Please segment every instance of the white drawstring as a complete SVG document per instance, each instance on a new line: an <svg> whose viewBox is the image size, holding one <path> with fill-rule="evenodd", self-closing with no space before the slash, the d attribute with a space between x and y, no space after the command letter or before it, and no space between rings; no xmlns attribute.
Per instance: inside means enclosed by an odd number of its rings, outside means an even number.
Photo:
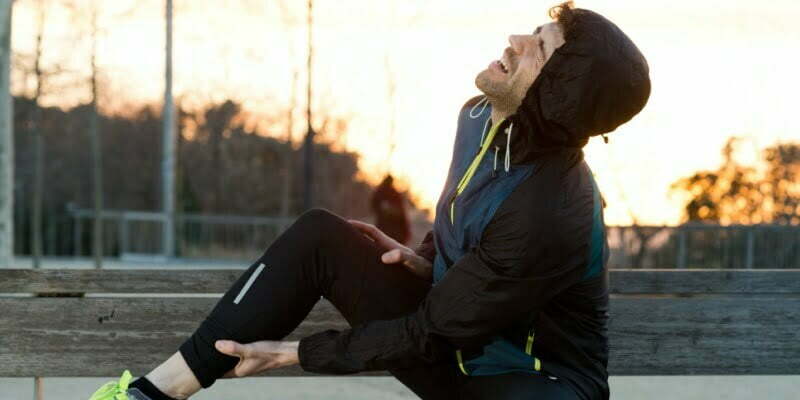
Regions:
<svg viewBox="0 0 800 400"><path fill-rule="evenodd" d="M506 153L504 161L505 171L509 173L510 167L510 143L511 133L513 129L513 123L510 123L509 127L506 129L507 139Z"/></svg>
<svg viewBox="0 0 800 400"><path fill-rule="evenodd" d="M489 103L488 99L485 95L472 107L469 113L469 117L472 119L475 119L479 117L483 112ZM478 114L473 115L478 106L480 106L481 104L482 106Z"/></svg>

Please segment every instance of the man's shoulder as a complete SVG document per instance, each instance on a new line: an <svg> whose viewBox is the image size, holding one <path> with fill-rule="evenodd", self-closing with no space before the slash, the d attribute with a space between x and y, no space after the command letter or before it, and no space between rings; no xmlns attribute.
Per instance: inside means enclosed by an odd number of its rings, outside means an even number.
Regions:
<svg viewBox="0 0 800 400"><path fill-rule="evenodd" d="M526 221L536 224L540 228L553 230L565 227L565 220L574 220L576 216L580 220L590 219L592 208L592 187L590 179L591 172L584 160L576 161L562 155L553 155L537 160L534 164L532 173L517 185L513 192L507 197L498 210L498 214L502 215L519 223Z"/></svg>
<svg viewBox="0 0 800 400"><path fill-rule="evenodd" d="M478 104L483 101L485 101L486 97L485 95L476 95L465 102L461 109L462 112L466 110L468 111L474 107Z"/></svg>

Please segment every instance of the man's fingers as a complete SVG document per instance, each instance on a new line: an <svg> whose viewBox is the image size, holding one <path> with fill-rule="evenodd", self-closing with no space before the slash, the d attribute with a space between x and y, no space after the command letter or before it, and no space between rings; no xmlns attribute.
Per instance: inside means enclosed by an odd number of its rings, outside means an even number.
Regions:
<svg viewBox="0 0 800 400"><path fill-rule="evenodd" d="M247 350L246 346L231 340L219 340L215 342L215 348L220 352L227 355L238 357L245 357Z"/></svg>
<svg viewBox="0 0 800 400"><path fill-rule="evenodd" d="M381 258L382 262L386 264L391 264L398 263L404 260L404 256L403 252L399 249L393 249L383 254Z"/></svg>
<svg viewBox="0 0 800 400"><path fill-rule="evenodd" d="M351 219L346 220L353 225L359 228L367 228L372 227L372 225L359 220Z"/></svg>
<svg viewBox="0 0 800 400"><path fill-rule="evenodd" d="M373 225L357 220L348 220L349 223L356 228L376 242L381 247L385 249L393 249L403 247L401 244Z"/></svg>
<svg viewBox="0 0 800 400"><path fill-rule="evenodd" d="M227 379L228 378L235 378L240 377L235 373L235 369L229 371L223 375L223 378Z"/></svg>
<svg viewBox="0 0 800 400"><path fill-rule="evenodd" d="M426 263L427 263L427 260L426 260L420 256L413 254L408 254L403 260L405 265L412 268L417 268Z"/></svg>
<svg viewBox="0 0 800 400"><path fill-rule="evenodd" d="M386 264L394 264L401 263L413 273L423 278L428 279L432 276L432 264L427 259L408 251L404 251L400 249L394 249L383 254L381 258L382 262Z"/></svg>
<svg viewBox="0 0 800 400"><path fill-rule="evenodd" d="M405 257L404 264L406 266L415 274L425 279L431 279L433 270L432 265L427 259L418 255L414 254L410 254Z"/></svg>
<svg viewBox="0 0 800 400"><path fill-rule="evenodd" d="M226 378L232 378L248 376L270 369L288 365L293 365L299 362L297 354L298 342L260 341L243 344L230 340L220 340L215 342L215 348L222 353L239 358L238 362L234 368L223 375Z"/></svg>
<svg viewBox="0 0 800 400"><path fill-rule="evenodd" d="M356 220L348 220L348 222L363 234L369 238L376 242L380 242L380 232L375 226Z"/></svg>
<svg viewBox="0 0 800 400"><path fill-rule="evenodd" d="M370 236L373 236L377 230L377 228L370 224L360 221L351 219L347 221L357 229Z"/></svg>
<svg viewBox="0 0 800 400"><path fill-rule="evenodd" d="M243 377L253 375L256 371L256 363L248 360L243 360L237 364L234 370L236 376Z"/></svg>

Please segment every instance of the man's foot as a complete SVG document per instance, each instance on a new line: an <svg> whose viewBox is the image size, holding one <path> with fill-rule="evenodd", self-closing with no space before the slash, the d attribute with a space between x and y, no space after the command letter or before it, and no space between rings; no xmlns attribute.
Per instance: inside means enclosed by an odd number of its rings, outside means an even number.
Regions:
<svg viewBox="0 0 800 400"><path fill-rule="evenodd" d="M129 385L132 379L131 373L127 370L125 370L120 378L118 382L111 382L107 383L97 390L88 400L150 400L150 398L146 396L140 391L134 388L129 389Z"/></svg>

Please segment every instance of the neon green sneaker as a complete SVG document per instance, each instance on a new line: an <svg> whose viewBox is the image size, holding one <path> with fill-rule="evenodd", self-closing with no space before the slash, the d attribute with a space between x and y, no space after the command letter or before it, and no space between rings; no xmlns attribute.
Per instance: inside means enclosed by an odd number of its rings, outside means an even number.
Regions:
<svg viewBox="0 0 800 400"><path fill-rule="evenodd" d="M128 387L132 377L131 373L127 370L125 370L120 378L118 382L111 382L107 383L97 390L88 400L129 400L128 391Z"/></svg>

